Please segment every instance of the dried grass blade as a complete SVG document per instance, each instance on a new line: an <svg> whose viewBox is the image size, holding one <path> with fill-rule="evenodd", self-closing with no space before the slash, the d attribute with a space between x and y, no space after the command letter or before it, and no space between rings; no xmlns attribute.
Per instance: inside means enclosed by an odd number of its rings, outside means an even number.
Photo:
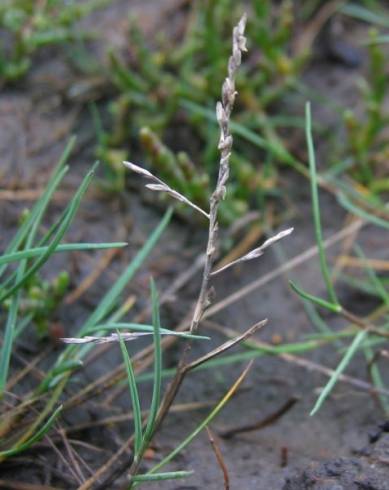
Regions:
<svg viewBox="0 0 389 490"><path fill-rule="evenodd" d="M294 228L290 228L280 232L276 235L268 239L259 247L254 249L248 253L241 257L212 272L211 275L215 275L229 268L234 265L254 259L259 257L263 254L265 249L286 236L290 235L293 232Z"/></svg>
<svg viewBox="0 0 389 490"><path fill-rule="evenodd" d="M159 192L164 192L168 194L175 199L186 204L194 209L200 213L208 219L210 218L209 214L202 209L183 195L177 191L173 189L168 185L160 179L142 167L131 162L123 161L123 164L128 168L134 172L142 176L151 180L152 182L145 185L145 187L152 191Z"/></svg>

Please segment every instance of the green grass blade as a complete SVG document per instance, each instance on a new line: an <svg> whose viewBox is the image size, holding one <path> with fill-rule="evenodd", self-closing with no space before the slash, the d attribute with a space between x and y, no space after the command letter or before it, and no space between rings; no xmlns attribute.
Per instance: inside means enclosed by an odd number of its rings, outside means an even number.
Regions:
<svg viewBox="0 0 389 490"><path fill-rule="evenodd" d="M77 251L86 251L106 249L115 248L122 248L128 245L127 242L113 242L109 243L87 243L61 244L55 249L53 253ZM39 256L47 252L48 247L36 247L20 251L2 255L0 258L0 265L6 264L12 262L18 261L24 259L29 259L34 257Z"/></svg>
<svg viewBox="0 0 389 490"><path fill-rule="evenodd" d="M47 374L40 384L38 388L37 387L37 392L43 393L56 384L55 378L60 378L60 374L78 369L83 366L83 362L79 360L69 360L71 361L66 361L60 365L56 367L49 372Z"/></svg>
<svg viewBox="0 0 389 490"><path fill-rule="evenodd" d="M32 225L38 223L54 192L68 170L65 166L66 161L68 160L69 156L75 145L76 138L72 137L67 144L61 156L59 161L50 178L42 195L35 204L28 217L25 221L19 228L16 234L6 249L5 253L10 253L16 250L25 239ZM2 275L7 265L3 265L0 269L0 276Z"/></svg>
<svg viewBox="0 0 389 490"><path fill-rule="evenodd" d="M89 185L94 175L94 167L86 176L78 189L69 206L69 210L58 228L58 230L48 248L34 263L13 286L4 293L0 298L0 303L9 297L23 285L29 278L33 276L36 272L49 258L57 247L72 222L75 215L80 205L81 200Z"/></svg>
<svg viewBox="0 0 389 490"><path fill-rule="evenodd" d="M341 13L362 21L373 24L383 27L389 28L389 16L384 14L382 10L378 13L372 11L360 5L354 4L353 3L344 5L339 9Z"/></svg>
<svg viewBox="0 0 389 490"><path fill-rule="evenodd" d="M310 413L311 416L318 412L324 402L334 387L339 377L343 372L346 368L351 360L354 354L358 349L360 345L368 334L366 330L361 330L355 337L344 356L326 385L322 391L311 412Z"/></svg>
<svg viewBox="0 0 389 490"><path fill-rule="evenodd" d="M77 193L66 207L61 216L53 225L40 242L40 245L44 245L53 235L56 240L54 235L57 231L57 237L61 230L62 225L69 217L69 213L71 213L75 198L77 197ZM34 239L42 218L43 217L43 213L49 201L48 197L40 208L35 220L32 224L31 229L25 243L25 250L29 250ZM17 274L20 278L16 281L24 281L28 280L28 277L23 277L24 271L27 264L25 260L20 265L16 274L16 272L5 280L2 285L2 289L5 290L14 280ZM56 249L52 244L48 246L54 249L50 251L49 247L44 254L49 254L46 259L41 256L39 260L43 261L42 265ZM79 188L77 192L79 192L85 181L89 177L87 175ZM37 271L30 272L28 273L32 275ZM36 271L42 266L38 265ZM14 287L16 290L16 286L14 282ZM97 164L91 169L93 170ZM64 171L68 171L66 167ZM10 294L8 290L6 294ZM3 298L3 295L0 300Z"/></svg>
<svg viewBox="0 0 389 490"><path fill-rule="evenodd" d="M379 297L376 288L366 281L365 278L358 279L353 276L343 273L340 274L342 282L357 290L362 292L365 294L377 297ZM388 286L389 282L384 280L384 278L380 278L384 285Z"/></svg>
<svg viewBox="0 0 389 490"><path fill-rule="evenodd" d="M308 151L311 187L312 203L316 240L319 252L319 257L322 276L326 286L331 303L338 304L338 302L331 279L323 244L320 210L317 178L315 153L312 135L312 127L310 103L306 102L306 139Z"/></svg>
<svg viewBox="0 0 389 490"><path fill-rule="evenodd" d="M31 248L46 209L55 190L68 170L68 167L64 167L63 169L59 169L59 172L54 171L54 179L50 179L43 194L36 204L26 220L19 229L16 235L5 252L5 254L16 252L17 247L23 244L23 248L27 250ZM19 266L16 272L10 275L2 284L2 289L4 290L16 280L20 280L24 273L27 263L25 259ZM8 264L5 264L0 267L0 271L4 272Z"/></svg>
<svg viewBox="0 0 389 490"><path fill-rule="evenodd" d="M338 304L331 303L318 297L312 295L306 292L299 287L293 282L289 280L289 283L292 289L300 296L304 299L310 301L315 304L335 313L339 313L342 309L340 305Z"/></svg>
<svg viewBox="0 0 389 490"><path fill-rule="evenodd" d="M369 213L368 212L352 203L344 193L338 193L338 203L348 211L361 218L373 224L386 229L389 229L389 221Z"/></svg>
<svg viewBox="0 0 389 490"><path fill-rule="evenodd" d="M381 298L386 307L389 308L389 294L384 285L380 279L373 268L369 266L368 262L366 261L366 257L361 248L355 243L354 248L357 254L362 260L364 263L366 271L371 282L378 294Z"/></svg>
<svg viewBox="0 0 389 490"><path fill-rule="evenodd" d="M160 401L162 377L161 373L162 371L162 354L161 343L159 303L158 295L155 284L153 279L151 277L150 281L152 308L152 321L154 329L154 368L153 391L151 404L145 432L145 441L152 437L155 421L159 407Z"/></svg>
<svg viewBox="0 0 389 490"><path fill-rule="evenodd" d="M134 459L139 458L143 443L142 426L142 419L140 401L134 373L131 362L125 343L120 335L120 332L117 330L119 336L120 346L127 373L127 377L133 410L134 428L135 435L134 440Z"/></svg>
<svg viewBox="0 0 389 490"><path fill-rule="evenodd" d="M157 242L170 220L172 213L171 207L165 214L161 221L141 249L101 301L92 314L88 317L79 331L77 335L82 336L88 329L102 321L106 315L110 313L113 307L116 303L122 291L129 281L141 266ZM56 380L53 392L41 414L37 418L29 429L27 433L39 425L42 419L50 408L58 401L65 387L70 373L64 373L61 378ZM59 357L55 365L56 366L60 365L68 359L81 359L92 347L92 345L85 345L80 348L77 346L69 346Z"/></svg>
<svg viewBox="0 0 389 490"><path fill-rule="evenodd" d="M7 254L15 252L21 243L25 241L29 232L31 235L31 229L37 229L37 225L39 224L45 210L54 192L69 169L65 167L54 173L53 176L50 180L43 194L34 206L28 217L19 228L16 234L3 254ZM0 268L0 276L3 274L8 264L3 264ZM33 231L30 243L31 243L35 233L35 231Z"/></svg>
<svg viewBox="0 0 389 490"><path fill-rule="evenodd" d="M310 300L303 301L303 306L307 315L309 319L320 333L326 335L333 335L333 332L327 324L322 318L319 314L317 310L315 305Z"/></svg>
<svg viewBox="0 0 389 490"><path fill-rule="evenodd" d="M18 446L5 451L0 451L0 460L13 456L22 452L28 449L35 443L42 439L50 429L58 416L62 409L62 404L54 412L47 421L32 437L22 444Z"/></svg>
<svg viewBox="0 0 389 490"><path fill-rule="evenodd" d="M8 377L9 367L11 356L14 337L14 331L16 327L17 317L19 305L20 298L20 294L18 293L12 297L10 307L7 318L4 335L0 358L0 398L2 397L6 384Z"/></svg>
<svg viewBox="0 0 389 490"><path fill-rule="evenodd" d="M134 483L151 482L164 481L169 480L186 478L187 477L193 475L194 471L177 471L173 472L169 472L150 474L138 475L131 478Z"/></svg>
<svg viewBox="0 0 389 490"><path fill-rule="evenodd" d="M53 174L43 194L34 207L26 221L20 228L6 251L13 253L24 240L26 249L30 247L32 243L46 208L55 190L61 181L68 169L63 166L74 144L74 139L72 139L67 146L58 165ZM27 263L25 259L22 259L14 275L15 281L12 287L2 295L0 302L11 295L11 305L7 320L1 353L0 366L0 396L2 395L7 380L12 349L13 341L15 337L15 331L20 299L19 289L25 280L28 273L25 272ZM7 264L3 264L0 268L0 274L5 271ZM35 271L30 271L29 278Z"/></svg>

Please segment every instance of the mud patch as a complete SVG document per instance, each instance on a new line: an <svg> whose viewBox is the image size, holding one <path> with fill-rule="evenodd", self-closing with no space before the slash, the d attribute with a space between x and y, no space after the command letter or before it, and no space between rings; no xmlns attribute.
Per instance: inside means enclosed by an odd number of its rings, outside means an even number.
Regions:
<svg viewBox="0 0 389 490"><path fill-rule="evenodd" d="M360 457L348 458L341 458L323 462L324 463L313 463L306 469L287 479L287 480L282 490L389 490L389 434L385 434L362 451Z"/></svg>

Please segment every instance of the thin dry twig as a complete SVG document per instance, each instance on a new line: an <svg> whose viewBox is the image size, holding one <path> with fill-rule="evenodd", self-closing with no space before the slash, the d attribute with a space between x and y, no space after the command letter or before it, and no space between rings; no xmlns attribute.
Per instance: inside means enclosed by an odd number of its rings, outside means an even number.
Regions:
<svg viewBox="0 0 389 490"><path fill-rule="evenodd" d="M96 472L77 489L80 490L90 490L96 483L96 489L103 489L110 488L106 486L106 482L110 480L110 475L106 476L102 482L103 477L111 467L112 469L117 462L118 462L120 457L128 451L131 447L133 443L134 435L131 435L122 445L103 465L99 467ZM127 464L126 462L123 472L126 470Z"/></svg>
<svg viewBox="0 0 389 490"><path fill-rule="evenodd" d="M224 481L224 489L229 490L230 487L228 470L223 457L219 444L210 428L206 426L208 437L209 440L217 461L220 468L222 472Z"/></svg>
<svg viewBox="0 0 389 490"><path fill-rule="evenodd" d="M16 372L11 379L7 382L6 390L9 391L27 375L31 372L34 371L37 376L39 380L43 379L44 375L42 371L37 368L38 364L47 356L50 350L48 348L43 350L30 361L25 363L25 367L19 371ZM23 358L19 357L24 364Z"/></svg>
<svg viewBox="0 0 389 490"><path fill-rule="evenodd" d="M193 361L185 366L184 370L187 372L194 369L208 361L227 351L236 345L244 341L253 335L267 323L267 318L255 324L243 333L217 347L207 354Z"/></svg>
<svg viewBox="0 0 389 490"><path fill-rule="evenodd" d="M34 201L38 199L43 193L45 189L43 188L37 189L24 189L16 190L0 189L0 201L4 200L13 202L18 201ZM57 191L52 198L52 202L60 203L69 201L70 191Z"/></svg>
<svg viewBox="0 0 389 490"><path fill-rule="evenodd" d="M295 405L299 399L294 396L290 398L279 408L276 411L255 423L247 424L221 431L218 431L219 436L226 439L232 438L234 436L241 433L250 432L263 429L264 428L275 423Z"/></svg>
<svg viewBox="0 0 389 490"><path fill-rule="evenodd" d="M373 269L377 271L389 271L389 261L380 259L368 258L360 259L360 258L347 255L340 255L338 258L340 263L342 267L351 268L364 269L367 267Z"/></svg>
<svg viewBox="0 0 389 490"><path fill-rule="evenodd" d="M82 480L79 476L76 471L73 467L58 448L49 436L45 436L49 444L62 462L69 471L76 482L80 485L82 484Z"/></svg>
<svg viewBox="0 0 389 490"><path fill-rule="evenodd" d="M338 314L342 316L351 323L360 329L368 331L375 335L385 338L389 338L389 334L386 330L382 330L374 325L367 319L357 316L349 311L342 307Z"/></svg>
<svg viewBox="0 0 389 490"><path fill-rule="evenodd" d="M75 455L77 454L75 450L72 447L63 429L61 429L63 428L59 429L59 433L63 442L64 446L66 450L70 461L74 470L78 477L80 482L84 482L85 481L85 477L79 465Z"/></svg>

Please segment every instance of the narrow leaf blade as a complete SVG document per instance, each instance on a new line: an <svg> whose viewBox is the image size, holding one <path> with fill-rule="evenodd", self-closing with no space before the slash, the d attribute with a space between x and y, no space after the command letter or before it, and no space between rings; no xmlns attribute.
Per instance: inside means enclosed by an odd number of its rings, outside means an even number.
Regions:
<svg viewBox="0 0 389 490"><path fill-rule="evenodd" d="M135 458L139 456L142 446L143 441L142 430L142 420L140 403L139 396L134 373L131 361L125 344L121 336L119 331L117 331L119 337L120 345L121 350L126 369L129 388L132 403L134 422L135 436L134 440Z"/></svg>
<svg viewBox="0 0 389 490"><path fill-rule="evenodd" d="M322 391L311 412L310 413L311 416L318 412L324 402L331 392L335 385L339 377L343 372L346 368L351 360L354 354L367 335L367 331L362 329L355 337L353 341L335 371Z"/></svg>

